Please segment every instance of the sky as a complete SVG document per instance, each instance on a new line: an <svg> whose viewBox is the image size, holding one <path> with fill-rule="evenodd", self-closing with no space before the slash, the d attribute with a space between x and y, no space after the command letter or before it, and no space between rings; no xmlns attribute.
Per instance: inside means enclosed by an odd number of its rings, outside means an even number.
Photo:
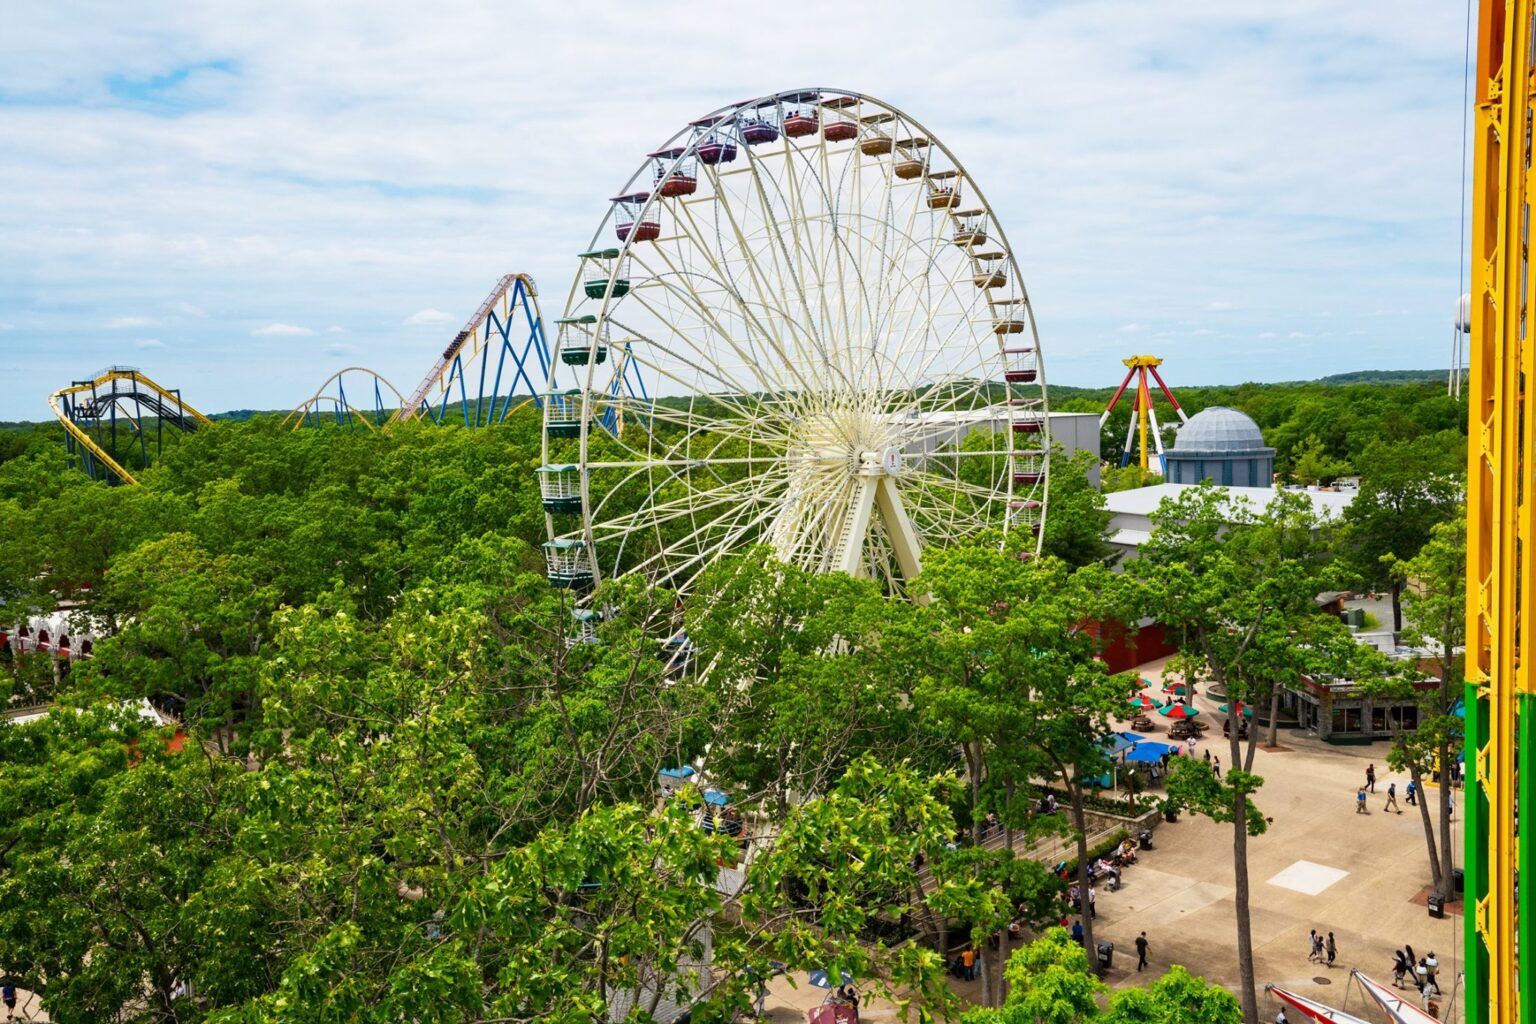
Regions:
<svg viewBox="0 0 1536 1024"><path fill-rule="evenodd" d="M136 365L204 411L292 408L336 368L364 364L408 390L504 272L532 273L552 320L613 195L644 157L686 123L733 100L814 85L865 92L912 114L957 154L1004 224L1033 302L1052 384L1118 385L1126 355L1156 353L1171 386L1306 378L1353 370L1445 367L1460 280L1465 7L1442 0L1020 0L769 5L730 2L401 3L385 0L55 3L8 4L0 48L0 420L46 418L48 393L110 364Z"/></svg>

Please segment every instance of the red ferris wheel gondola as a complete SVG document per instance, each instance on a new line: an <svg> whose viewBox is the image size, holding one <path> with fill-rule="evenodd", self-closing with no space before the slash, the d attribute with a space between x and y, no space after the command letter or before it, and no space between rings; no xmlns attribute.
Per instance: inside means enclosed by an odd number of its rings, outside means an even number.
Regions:
<svg viewBox="0 0 1536 1024"><path fill-rule="evenodd" d="M655 163L655 180L660 186L660 195L670 198L691 195L696 191L697 181L693 157L684 155L688 152L686 147L675 147L652 152L649 156Z"/></svg>
<svg viewBox="0 0 1536 1024"><path fill-rule="evenodd" d="M645 219L640 218L649 197L649 193L629 193L615 197L611 200L616 206L614 217L615 231L620 241L653 241L660 237L660 224L654 209L645 213Z"/></svg>

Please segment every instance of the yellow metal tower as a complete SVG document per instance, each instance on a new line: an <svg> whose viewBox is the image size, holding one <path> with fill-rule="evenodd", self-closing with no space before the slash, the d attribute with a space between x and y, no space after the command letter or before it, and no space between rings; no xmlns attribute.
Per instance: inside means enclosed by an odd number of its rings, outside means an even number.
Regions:
<svg viewBox="0 0 1536 1024"><path fill-rule="evenodd" d="M1536 543L1536 417L1525 406L1525 382L1536 382L1536 343L1531 322L1536 281L1528 262L1529 204L1533 198L1531 120L1533 109L1533 0L1481 0L1478 31L1469 357L1468 576L1466 680L1466 898L1466 1020L1478 1024L1536 1024L1536 984L1529 966L1536 960L1536 913L1520 913L1516 885L1524 877L1527 905L1536 882L1532 842L1520 832L1536 813L1536 770L1530 770L1536 736L1536 660L1524 658L1522 624L1531 623L1536 589L1531 575Z"/></svg>

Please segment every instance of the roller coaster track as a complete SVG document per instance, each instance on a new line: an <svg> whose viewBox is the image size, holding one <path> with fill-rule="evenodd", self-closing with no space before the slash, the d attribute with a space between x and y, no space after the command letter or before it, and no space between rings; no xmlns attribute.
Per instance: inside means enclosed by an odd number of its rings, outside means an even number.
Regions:
<svg viewBox="0 0 1536 1024"><path fill-rule="evenodd" d="M526 384L529 394L539 397L546 383L549 359L533 279L525 274L503 275L482 303L391 418L391 424L425 416L440 422L457 391L466 426L502 421L510 411L518 382ZM492 357L495 348L495 374L488 391L486 379ZM478 382L470 382L470 369L478 363ZM507 380L507 395L501 394L504 375ZM491 401L488 409L484 408L487 395ZM473 385L476 397L469 394Z"/></svg>
<svg viewBox="0 0 1536 1024"><path fill-rule="evenodd" d="M108 449L115 449L119 416L129 426L131 442L138 445L142 465L148 466L148 437L144 420L146 415L155 417L156 446L165 424L186 432L213 421L182 400L178 390L163 387L133 367L114 366L103 370L92 380L78 381L51 394L49 405L66 431L69 454L80 454L86 470L96 480L108 475L126 484L138 484L138 480Z"/></svg>
<svg viewBox="0 0 1536 1024"><path fill-rule="evenodd" d="M349 427L356 422L371 432L382 429L394 418L404 401L398 390L386 379L366 367L350 366L336 372L323 383L312 396L293 409L282 423L295 430L327 420ZM353 395L348 394L348 379L353 381ZM372 396L371 410L366 403L370 391ZM392 394L395 404L389 406L387 396ZM360 391L363 403L356 401Z"/></svg>

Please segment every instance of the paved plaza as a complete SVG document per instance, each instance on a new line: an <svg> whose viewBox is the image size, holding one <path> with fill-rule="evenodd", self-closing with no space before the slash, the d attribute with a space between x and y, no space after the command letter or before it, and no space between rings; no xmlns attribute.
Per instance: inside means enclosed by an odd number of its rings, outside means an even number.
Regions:
<svg viewBox="0 0 1536 1024"><path fill-rule="evenodd" d="M1388 743L1348 747L1331 746L1281 729L1279 752L1258 749L1253 769L1266 780L1255 801L1274 820L1266 834L1248 840L1253 933L1258 984L1276 984L1342 1008L1369 1018L1358 990L1345 994L1351 967L1390 985L1393 950L1407 942L1420 956L1433 949L1441 963L1441 984L1451 998L1462 954L1460 905L1440 921L1428 917L1422 896L1430 878L1419 810L1402 801L1407 777L1392 774L1385 764ZM1117 893L1100 892L1097 937L1116 943L1115 966L1106 979L1113 986L1141 983L1148 976L1135 974L1134 938L1147 932L1154 976L1176 962L1220 984L1237 984L1230 826L1186 815L1156 830L1155 848L1125 873L1125 886ZM1339 956L1332 969L1307 961L1308 935L1312 928L1334 933ZM1214 701L1200 695L1194 701L1214 722L1209 750L1229 761ZM1368 815L1355 812L1355 794L1372 762L1378 774L1377 794L1368 797ZM1382 811L1388 781L1397 781L1402 815ZM1454 839L1459 863L1461 841L1458 791ZM1141 674L1160 680L1156 664ZM1150 739L1164 735L1161 719Z"/></svg>

